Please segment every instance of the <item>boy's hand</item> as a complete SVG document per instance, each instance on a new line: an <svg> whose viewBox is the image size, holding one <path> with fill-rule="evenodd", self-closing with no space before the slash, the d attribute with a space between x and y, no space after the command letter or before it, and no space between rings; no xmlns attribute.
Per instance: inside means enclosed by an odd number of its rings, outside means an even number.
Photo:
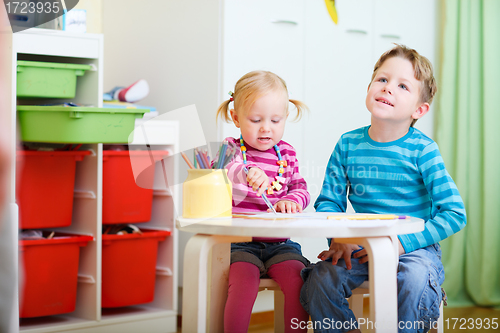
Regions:
<svg viewBox="0 0 500 333"><path fill-rule="evenodd" d="M302 213L302 206L292 201L287 200L283 200L276 203L275 203L274 207L277 212L288 213ZM269 210L268 208L268 212L271 212L270 208Z"/></svg>
<svg viewBox="0 0 500 333"><path fill-rule="evenodd" d="M318 255L318 259L325 260L328 258L332 258L332 265L336 265L339 259L342 258L345 260L346 266L349 271L352 267L351 260L351 255L353 251L361 249L358 245L354 244L349 244L337 243L332 240L329 250L323 251Z"/></svg>
<svg viewBox="0 0 500 333"><path fill-rule="evenodd" d="M367 254L366 249L363 249L353 254L354 259L355 258L361 258L359 261L359 263L364 263L368 261L368 257ZM398 250L399 256L406 253L399 239L398 237Z"/></svg>
<svg viewBox="0 0 500 333"><path fill-rule="evenodd" d="M261 196L267 188L269 184L269 179L265 172L259 168L257 167L251 167L247 175L247 180L249 185L252 186L253 190L256 191L258 196Z"/></svg>
<svg viewBox="0 0 500 333"><path fill-rule="evenodd" d="M367 250L363 248L359 251L353 254L353 258L357 258L359 259L359 263L362 264L369 261L368 260Z"/></svg>

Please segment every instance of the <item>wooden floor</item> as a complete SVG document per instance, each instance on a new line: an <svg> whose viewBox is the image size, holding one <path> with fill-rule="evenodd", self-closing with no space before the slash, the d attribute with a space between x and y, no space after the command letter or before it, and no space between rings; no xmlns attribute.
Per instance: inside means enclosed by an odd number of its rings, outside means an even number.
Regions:
<svg viewBox="0 0 500 333"><path fill-rule="evenodd" d="M457 308L450 308L444 307L444 332L449 333L487 333L500 332L500 309L479 307ZM272 320L265 323L252 323L249 329L249 332L254 333L270 333L274 332ZM364 314L368 318L369 309L365 305ZM362 331L369 333L374 332L374 330L367 329ZM485 326L489 323L490 328L485 330ZM496 330L494 325L496 321ZM313 332L312 330L307 332Z"/></svg>
<svg viewBox="0 0 500 333"><path fill-rule="evenodd" d="M449 333L492 333L500 332L500 309L479 307L453 308L444 307L444 332ZM250 326L248 332L253 333L270 333L274 332L273 317L273 312L267 312L252 315ZM369 309L365 298L364 316L368 317ZM372 333L374 330L363 330L363 333ZM489 329L485 328L489 322ZM178 333L182 332L180 327ZM313 332L312 330L307 332ZM496 323L496 328L494 323Z"/></svg>

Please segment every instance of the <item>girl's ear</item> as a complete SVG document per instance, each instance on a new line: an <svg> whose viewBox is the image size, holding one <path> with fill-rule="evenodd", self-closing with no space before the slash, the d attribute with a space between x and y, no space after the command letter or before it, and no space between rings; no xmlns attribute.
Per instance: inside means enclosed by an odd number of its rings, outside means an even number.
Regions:
<svg viewBox="0 0 500 333"><path fill-rule="evenodd" d="M239 124L238 114L234 111L236 110L232 109L230 111L231 117L233 121L233 122L237 128L240 128L240 122Z"/></svg>
<svg viewBox="0 0 500 333"><path fill-rule="evenodd" d="M429 110L430 106L428 103L422 103L424 104L420 105L412 115L412 118L415 119L419 119L425 115Z"/></svg>

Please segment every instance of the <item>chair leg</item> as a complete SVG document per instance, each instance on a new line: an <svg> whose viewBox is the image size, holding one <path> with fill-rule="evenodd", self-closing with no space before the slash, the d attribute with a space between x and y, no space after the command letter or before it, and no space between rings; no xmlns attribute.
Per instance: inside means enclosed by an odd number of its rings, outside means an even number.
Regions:
<svg viewBox="0 0 500 333"><path fill-rule="evenodd" d="M441 302L440 307L440 315L438 320L438 324L437 333L444 333L444 321L443 306L443 302Z"/></svg>
<svg viewBox="0 0 500 333"><path fill-rule="evenodd" d="M357 319L363 317L363 294L359 293L360 294L352 294L348 300L350 307L354 314ZM444 327L443 302L441 302L440 307L440 314L437 323L437 327L429 329L429 333L444 333Z"/></svg>
<svg viewBox="0 0 500 333"><path fill-rule="evenodd" d="M284 313L284 295L282 291L280 290L274 290L274 332L279 333L283 333L285 332Z"/></svg>
<svg viewBox="0 0 500 333"><path fill-rule="evenodd" d="M440 315L437 322L437 327L430 330L429 329L429 333L444 333L444 325L443 306L443 302L441 302L440 307Z"/></svg>
<svg viewBox="0 0 500 333"><path fill-rule="evenodd" d="M353 312L356 319L363 317L363 294L352 294L350 298L348 300L350 307L350 308Z"/></svg>

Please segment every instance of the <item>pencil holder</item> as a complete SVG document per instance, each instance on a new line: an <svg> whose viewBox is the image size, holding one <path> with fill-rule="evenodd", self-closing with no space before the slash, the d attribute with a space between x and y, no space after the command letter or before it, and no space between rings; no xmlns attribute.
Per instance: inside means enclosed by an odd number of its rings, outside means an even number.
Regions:
<svg viewBox="0 0 500 333"><path fill-rule="evenodd" d="M232 185L228 178L226 169L189 169L187 178L183 184L183 218L201 218L228 217L232 217Z"/></svg>

